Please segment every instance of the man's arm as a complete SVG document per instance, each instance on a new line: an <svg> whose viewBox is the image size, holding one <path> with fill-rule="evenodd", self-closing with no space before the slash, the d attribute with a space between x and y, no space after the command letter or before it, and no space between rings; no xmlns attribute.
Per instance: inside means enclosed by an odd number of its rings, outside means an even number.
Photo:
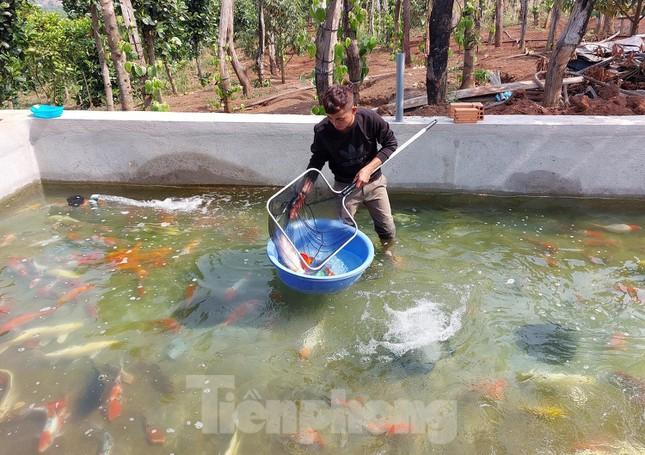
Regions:
<svg viewBox="0 0 645 455"><path fill-rule="evenodd" d="M374 159L373 159L357 173L354 182L358 188L369 182L371 176L376 170L380 166L385 162L396 149L398 144L393 131L389 128L389 124L384 119L375 113L372 117L372 126L374 129L373 133L381 147Z"/></svg>

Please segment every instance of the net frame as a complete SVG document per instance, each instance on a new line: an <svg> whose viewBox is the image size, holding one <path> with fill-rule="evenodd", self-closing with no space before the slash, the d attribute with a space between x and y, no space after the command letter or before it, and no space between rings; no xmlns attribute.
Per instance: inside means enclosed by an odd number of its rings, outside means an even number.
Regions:
<svg viewBox="0 0 645 455"><path fill-rule="evenodd" d="M314 265L308 263L298 253L298 258L305 271L313 273L321 271L329 262L336 255L355 238L358 233L358 226L354 218L347 208L345 204L346 199L351 192L346 190L352 185L349 185L342 190L335 190L328 180L321 171L315 168L309 168L299 175L268 199L266 207L270 220L269 230L271 238L274 239L274 232L271 227L274 226L280 231L278 235L283 235L295 252L299 252L298 248L293 241L290 235L284 228L279 218L286 215L292 204L287 204L277 217L272 208L275 201L282 197L301 181L302 181L312 174L316 176L312 179L314 182L321 178L332 196L322 200L336 199L341 198L340 207L346 217L351 223L343 223L352 231L350 235L325 258Z"/></svg>

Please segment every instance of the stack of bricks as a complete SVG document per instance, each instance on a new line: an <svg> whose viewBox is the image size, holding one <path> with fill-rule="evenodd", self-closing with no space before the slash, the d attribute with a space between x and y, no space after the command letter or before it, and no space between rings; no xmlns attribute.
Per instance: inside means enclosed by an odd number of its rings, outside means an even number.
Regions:
<svg viewBox="0 0 645 455"><path fill-rule="evenodd" d="M449 107L449 116L453 119L455 123L474 123L484 118L484 111L482 103L451 103Z"/></svg>

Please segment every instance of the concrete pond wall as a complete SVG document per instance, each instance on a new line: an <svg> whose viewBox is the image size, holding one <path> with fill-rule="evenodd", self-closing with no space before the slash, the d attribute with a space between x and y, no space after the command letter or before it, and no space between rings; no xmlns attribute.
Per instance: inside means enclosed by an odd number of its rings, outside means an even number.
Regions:
<svg viewBox="0 0 645 455"><path fill-rule="evenodd" d="M305 169L309 159L314 125L322 118L308 115L262 115L190 113L114 112L66 111L61 118L46 120L33 118L27 111L0 111L0 199L35 181L104 182L173 185L284 185ZM488 116L478 124L455 124L448 118L438 117L438 124L384 167L392 190L486 192L522 194L618 197L645 197L645 116L605 117L573 116ZM401 144L432 119L407 116L402 124L387 118Z"/></svg>

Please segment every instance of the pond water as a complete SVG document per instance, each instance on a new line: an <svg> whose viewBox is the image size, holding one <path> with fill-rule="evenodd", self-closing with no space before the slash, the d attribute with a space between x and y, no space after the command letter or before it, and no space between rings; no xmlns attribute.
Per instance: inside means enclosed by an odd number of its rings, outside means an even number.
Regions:
<svg viewBox="0 0 645 455"><path fill-rule="evenodd" d="M35 454L39 448L53 454L132 453L188 454L217 453L494 454L645 453L645 231L645 201L394 194L392 202L399 235L393 258L382 253L365 210L359 212L357 222L376 244L376 258L358 283L337 295L303 296L283 286L266 256L267 220L264 203L274 190L230 187L193 189L47 185L4 202L0 210L0 332L0 454ZM65 199L75 193L120 196L99 198L100 204L69 207ZM46 424L52 433L52 443L42 434Z"/></svg>

